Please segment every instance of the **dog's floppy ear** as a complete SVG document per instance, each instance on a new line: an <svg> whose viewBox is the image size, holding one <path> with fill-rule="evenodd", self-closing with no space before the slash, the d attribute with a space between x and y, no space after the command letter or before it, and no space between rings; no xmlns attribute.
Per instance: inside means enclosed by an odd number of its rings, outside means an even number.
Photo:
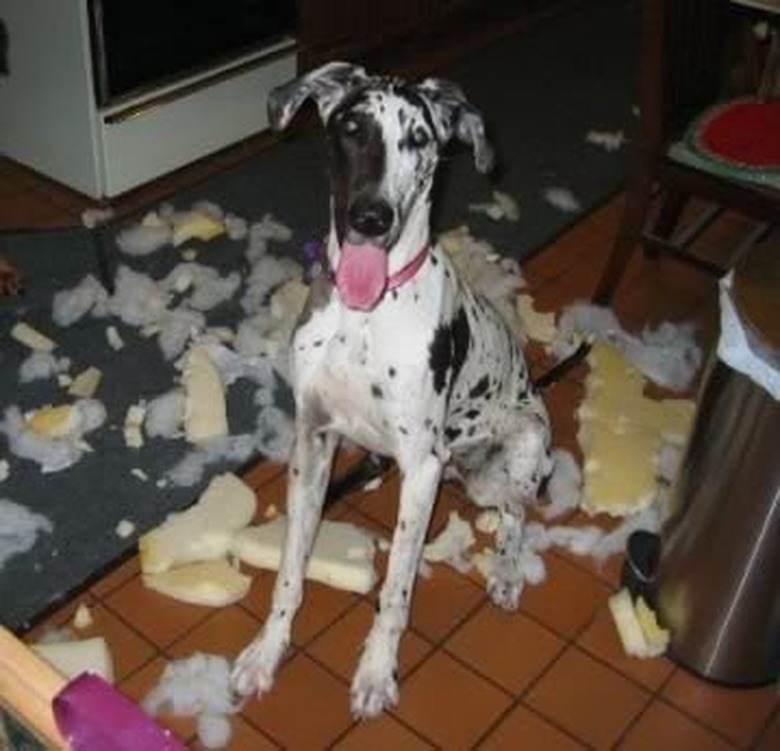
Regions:
<svg viewBox="0 0 780 751"><path fill-rule="evenodd" d="M447 80L438 78L427 78L415 87L429 107L439 139L444 143L455 137L473 147L476 169L483 173L489 172L494 166L494 151L487 139L484 122L481 115L467 100L461 89L455 84Z"/></svg>
<svg viewBox="0 0 780 751"><path fill-rule="evenodd" d="M305 101L311 97L316 103L323 123L327 121L329 115L349 91L368 80L368 76L362 67L342 62L330 62L287 84L277 87L270 92L268 102L269 123L277 131L285 128Z"/></svg>

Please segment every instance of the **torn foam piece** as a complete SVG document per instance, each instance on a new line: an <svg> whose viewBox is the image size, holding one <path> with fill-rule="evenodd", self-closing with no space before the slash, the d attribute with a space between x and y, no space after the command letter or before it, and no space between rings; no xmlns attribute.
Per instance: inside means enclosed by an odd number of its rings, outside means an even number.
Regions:
<svg viewBox="0 0 780 751"><path fill-rule="evenodd" d="M13 326L10 332L11 337L28 348L37 351L50 352L55 349L56 344L53 340L25 322L20 321Z"/></svg>
<svg viewBox="0 0 780 751"><path fill-rule="evenodd" d="M623 145L625 141L625 136L623 130L611 131L606 131L590 130L586 135L585 140L589 143L602 147L608 152L614 152L620 149Z"/></svg>
<svg viewBox="0 0 780 751"><path fill-rule="evenodd" d="M186 395L184 420L185 434L188 441L195 444L201 444L216 438L227 436L229 432L228 427L224 388L219 372L212 361L206 348L202 346L195 346L190 349L187 355L182 379Z"/></svg>
<svg viewBox="0 0 780 751"><path fill-rule="evenodd" d="M640 597L635 605L629 591L624 588L611 596L608 600L608 606L619 635L625 653L630 656L646 659L659 656L665 652L669 642L669 632L658 626L654 613Z"/></svg>
<svg viewBox="0 0 780 751"><path fill-rule="evenodd" d="M543 196L546 202L555 208L565 213L577 213L581 211L582 207L581 203L569 189L562 187L555 186L547 188L543 192Z"/></svg>
<svg viewBox="0 0 780 751"><path fill-rule="evenodd" d="M370 534L351 523L321 520L306 571L306 578L323 583L332 587L361 594L370 591L375 584L376 576L373 563L375 551L374 540ZM249 565L268 570L278 570L281 560L281 552L286 533L287 517L280 514L270 522L241 530L235 537L232 547L232 553Z"/></svg>
<svg viewBox="0 0 780 751"><path fill-rule="evenodd" d="M135 449L139 449L143 446L144 442L142 427L144 423L146 412L146 406L144 402L140 402L130 406L126 413L123 429L124 440L127 447Z"/></svg>
<svg viewBox="0 0 780 751"><path fill-rule="evenodd" d="M186 564L156 574L142 573L142 581L145 587L183 602L210 607L223 607L239 601L247 594L251 585L251 577L243 574L235 568L224 558Z"/></svg>
<svg viewBox="0 0 780 751"><path fill-rule="evenodd" d="M53 439L70 435L76 430L78 423L78 412L69 404L54 406L50 405L39 408L26 418L26 425L38 435Z"/></svg>
<svg viewBox="0 0 780 751"><path fill-rule="evenodd" d="M81 603L78 607L73 617L72 622L73 627L80 631L90 627L94 621L90 608L85 603Z"/></svg>
<svg viewBox="0 0 780 751"><path fill-rule="evenodd" d="M235 533L250 523L256 511L256 498L254 493L243 481L233 474L227 473L213 478L197 502L187 510L170 515L163 524L143 535L139 541L140 564L143 572L148 574L159 573L181 564L224 557L230 549Z"/></svg>
<svg viewBox="0 0 780 751"><path fill-rule="evenodd" d="M447 525L434 540L424 546L423 557L426 561L433 563L446 563L461 572L466 572L471 568L471 564L466 554L468 550L475 542L475 537L470 523L453 510L449 515Z"/></svg>
<svg viewBox="0 0 780 751"><path fill-rule="evenodd" d="M469 211L485 213L491 219L495 221L505 220L513 222L517 222L520 217L520 210L517 201L510 195L501 191L493 190L493 202L470 204Z"/></svg>
<svg viewBox="0 0 780 751"><path fill-rule="evenodd" d="M207 242L225 233L225 225L221 220L202 211L176 212L172 218L172 243L175 248L189 241L195 239Z"/></svg>
<svg viewBox="0 0 780 751"><path fill-rule="evenodd" d="M655 457L665 441L684 443L693 423L695 408L693 400L683 399L653 400L644 395L644 379L637 369L631 366L616 349L599 343L592 348L588 359L592 369L585 381L586 397L578 412L579 426L578 437L585 458L582 508L592 513L603 512L618 516L638 511L654 503L658 490L655 465Z"/></svg>
<svg viewBox="0 0 780 751"><path fill-rule="evenodd" d="M0 459L0 483L4 482L10 475L10 466L8 461L4 459Z"/></svg>
<svg viewBox="0 0 780 751"><path fill-rule="evenodd" d="M32 644L31 649L40 657L51 665L66 678L73 679L85 672L96 674L109 683L113 683L114 679L113 661L107 643L103 637L95 637L87 639L63 641Z"/></svg>
<svg viewBox="0 0 780 751"><path fill-rule="evenodd" d="M125 345L125 343L115 326L111 325L107 327L105 332L107 341L110 347L115 351L119 351L123 349Z"/></svg>
<svg viewBox="0 0 780 751"><path fill-rule="evenodd" d="M92 398L97 391L102 381L103 375L102 371L96 367L90 366L80 373L77 374L69 386L67 392L69 395L81 398Z"/></svg>
<svg viewBox="0 0 780 751"><path fill-rule="evenodd" d="M17 407L13 405L7 407L0 425L0 433L6 434L10 451L17 456L39 464L43 473L60 471L71 466L80 460L84 453L90 449L83 439L84 435L100 427L106 420L106 409L99 401L92 399L81 399L75 403L65 423L70 431L61 437L53 438L40 434L31 428Z"/></svg>
<svg viewBox="0 0 780 751"><path fill-rule="evenodd" d="M525 331L529 339L547 344L555 340L557 333L557 329L555 325L555 314L538 312L534 306L534 301L530 294L520 294L517 299L517 310L523 322Z"/></svg>
<svg viewBox="0 0 780 751"><path fill-rule="evenodd" d="M123 518L117 525L115 529L115 534L122 539L126 539L132 536L136 530L136 525L129 520Z"/></svg>

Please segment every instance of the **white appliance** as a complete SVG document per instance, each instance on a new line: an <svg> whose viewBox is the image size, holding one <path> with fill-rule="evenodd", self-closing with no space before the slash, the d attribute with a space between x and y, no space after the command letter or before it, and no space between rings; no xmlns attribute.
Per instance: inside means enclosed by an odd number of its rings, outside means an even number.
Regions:
<svg viewBox="0 0 780 751"><path fill-rule="evenodd" d="M267 128L266 100L270 89L295 77L297 70L296 41L291 35L277 35L261 44L247 46L204 64L106 100L99 92L106 82L100 80L102 60L95 60L95 0L0 0L0 17L6 28L8 39L8 76L0 76L0 148L6 156L96 199L111 198ZM194 11L184 11L179 32L170 36L169 45L185 45ZM159 34L161 30L152 11L143 21ZM212 0L229 12L230 0ZM101 0L131 3L135 0ZM233 0L247 6L249 0ZM135 2L141 14L143 3Z"/></svg>

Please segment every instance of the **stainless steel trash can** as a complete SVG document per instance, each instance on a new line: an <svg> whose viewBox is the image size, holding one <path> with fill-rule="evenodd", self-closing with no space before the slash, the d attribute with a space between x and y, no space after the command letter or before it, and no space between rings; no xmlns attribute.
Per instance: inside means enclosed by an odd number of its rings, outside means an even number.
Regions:
<svg viewBox="0 0 780 751"><path fill-rule="evenodd" d="M661 552L654 585L656 605L660 619L671 631L670 658L704 678L734 686L760 685L776 680L780 674L780 401L753 380L714 356L699 395L695 425L672 495L671 512L661 532ZM735 277L733 300L741 321L749 328L752 341L759 337L764 354L780 369L780 308L780 284L761 262L760 285L762 295L768 283L774 285L774 293L762 299L774 307L774 315L767 315L764 307L754 317L750 284L738 283L739 269ZM742 269L743 278L751 279L750 265ZM780 248L774 247L775 259L780 255Z"/></svg>

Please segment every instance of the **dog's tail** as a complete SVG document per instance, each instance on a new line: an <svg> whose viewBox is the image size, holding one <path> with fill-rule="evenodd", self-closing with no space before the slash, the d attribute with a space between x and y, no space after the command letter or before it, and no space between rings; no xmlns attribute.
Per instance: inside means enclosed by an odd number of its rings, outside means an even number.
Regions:
<svg viewBox="0 0 780 751"><path fill-rule="evenodd" d="M534 380L534 386L539 390L543 390L554 383L562 379L568 373L577 366L587 357L591 350L592 346L592 342L586 340L581 343L574 352L550 368L550 369Z"/></svg>

